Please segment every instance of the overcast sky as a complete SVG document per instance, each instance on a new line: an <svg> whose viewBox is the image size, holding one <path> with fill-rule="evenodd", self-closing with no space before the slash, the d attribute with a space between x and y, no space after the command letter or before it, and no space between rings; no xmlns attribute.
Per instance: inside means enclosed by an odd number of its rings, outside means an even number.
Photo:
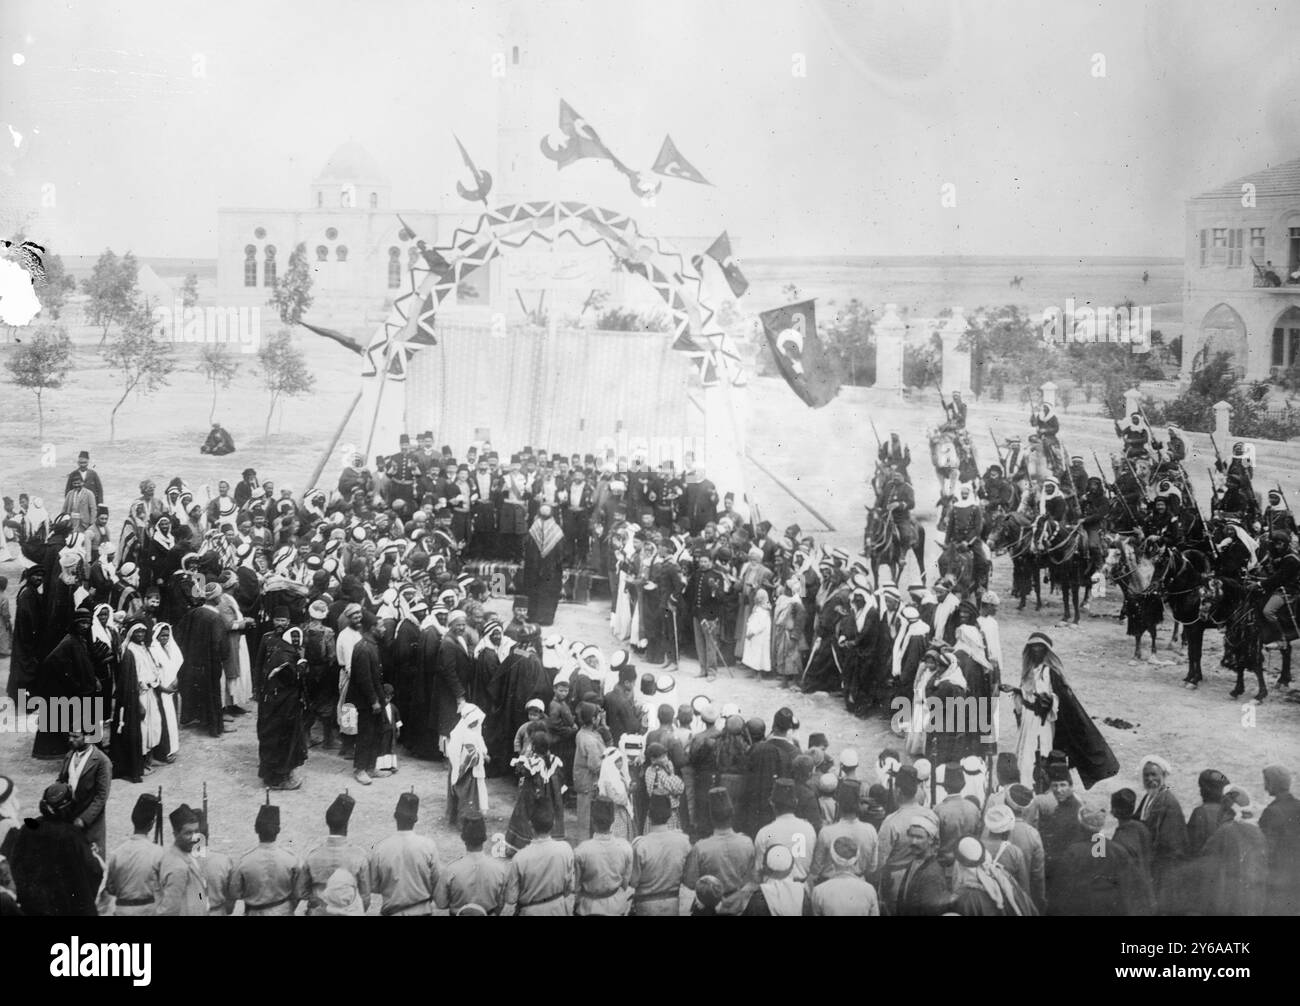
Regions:
<svg viewBox="0 0 1300 1006"><path fill-rule="evenodd" d="M560 173L537 153L535 194L581 198L632 212L656 234L737 234L744 254L1181 255L1184 200L1202 189L1300 154L1300 65L1291 49L1300 33L1300 4L1170 0L1081 3L861 0L652 0L547 0L519 5L534 28L536 138L554 129L557 98L566 97L626 163L648 169L665 132L716 187L667 180L655 208L641 207L609 164L585 161ZM340 142L359 140L388 174L397 207L466 209L454 186L464 176L451 132L491 166L496 107L497 4L439 0L248 0L139 2L4 0L0 17L0 206L0 231L21 226L62 253L91 255L108 246L146 256L214 256L218 207L306 207L311 179ZM956 207L941 206L943 184L956 186ZM1105 58L1105 77L1093 76L1098 52Z"/></svg>

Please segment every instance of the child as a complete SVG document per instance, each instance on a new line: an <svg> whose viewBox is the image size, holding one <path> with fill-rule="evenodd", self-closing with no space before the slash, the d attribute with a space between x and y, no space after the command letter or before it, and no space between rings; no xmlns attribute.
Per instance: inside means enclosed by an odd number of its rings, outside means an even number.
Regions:
<svg viewBox="0 0 1300 1006"><path fill-rule="evenodd" d="M395 751L395 743L399 735L402 724L399 711L392 701L394 694L393 685L384 684L385 705L383 711L384 722L381 728L379 754L376 760L376 772L391 776L399 771Z"/></svg>
<svg viewBox="0 0 1300 1006"><path fill-rule="evenodd" d="M557 678L553 684L554 696L549 706L545 723L552 740L552 749L557 757L564 763L566 783L572 787L572 765L574 758L576 727L576 721L568 700L570 684L567 679Z"/></svg>
<svg viewBox="0 0 1300 1006"><path fill-rule="evenodd" d="M836 794L840 778L833 772L824 772L818 779L817 794L823 822L830 823L837 821L838 809Z"/></svg>
<svg viewBox="0 0 1300 1006"><path fill-rule="evenodd" d="M527 721L519 727L514 738L513 747L516 758L525 758L532 754L531 735L530 726L540 722L544 717L546 710L545 703L539 698L532 698L526 704L525 709L527 717Z"/></svg>

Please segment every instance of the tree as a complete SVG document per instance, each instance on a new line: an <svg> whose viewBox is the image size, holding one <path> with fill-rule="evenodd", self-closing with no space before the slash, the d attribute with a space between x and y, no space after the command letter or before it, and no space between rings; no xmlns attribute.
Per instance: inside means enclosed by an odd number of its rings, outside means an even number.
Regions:
<svg viewBox="0 0 1300 1006"><path fill-rule="evenodd" d="M65 330L60 326L39 333L21 344L5 363L12 374L14 383L33 392L36 398L38 409L38 435L43 439L43 392L60 388L72 364L72 344Z"/></svg>
<svg viewBox="0 0 1300 1006"><path fill-rule="evenodd" d="M134 306L138 273L138 265L132 253L128 252L119 259L111 249L106 249L97 260L91 276L82 281L83 290L90 298L88 315L92 323L103 326L99 346L104 346L111 325L115 322L125 322L126 317L134 311Z"/></svg>
<svg viewBox="0 0 1300 1006"><path fill-rule="evenodd" d="M227 350L226 345L221 343L205 343L200 350L200 360L196 369L204 375L205 379L212 386L212 401L209 418L209 424L214 420L218 388L228 388L239 368L239 364Z"/></svg>
<svg viewBox="0 0 1300 1006"><path fill-rule="evenodd" d="M182 305L185 308L194 307L198 302L199 297L198 286L198 278L196 273L190 273L186 275L181 291Z"/></svg>
<svg viewBox="0 0 1300 1006"><path fill-rule="evenodd" d="M262 367L264 384L272 395L265 428L265 435L269 436L270 424L276 407L284 397L295 397L312 391L316 378L307 371L304 353L293 345L289 330L283 330L261 347L257 356Z"/></svg>
<svg viewBox="0 0 1300 1006"><path fill-rule="evenodd" d="M169 342L155 337L156 324L153 313L147 305L138 301L133 303L122 319L121 331L103 352L103 357L110 367L118 372L123 390L110 415L110 442L115 438L115 415L130 394L148 395L167 383L174 366Z"/></svg>
<svg viewBox="0 0 1300 1006"><path fill-rule="evenodd" d="M821 324L821 340L827 353L835 363L837 369L850 385L871 384L875 379L875 348L873 324L869 308L860 300L853 298L826 323Z"/></svg>
<svg viewBox="0 0 1300 1006"><path fill-rule="evenodd" d="M287 269L278 277L269 305L275 307L282 322L291 326L299 323L313 301L311 295L312 281L305 243L299 243L290 256Z"/></svg>

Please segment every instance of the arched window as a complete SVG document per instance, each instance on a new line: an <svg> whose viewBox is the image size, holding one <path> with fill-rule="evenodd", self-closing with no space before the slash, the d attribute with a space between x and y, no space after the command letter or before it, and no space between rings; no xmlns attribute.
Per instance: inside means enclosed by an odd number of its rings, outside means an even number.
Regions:
<svg viewBox="0 0 1300 1006"><path fill-rule="evenodd" d="M318 262L324 262L328 260L329 249L324 245L320 245L316 247L316 257Z"/></svg>
<svg viewBox="0 0 1300 1006"><path fill-rule="evenodd" d="M369 196L369 203L370 209L374 210L378 208L378 196L377 192L371 192Z"/></svg>
<svg viewBox="0 0 1300 1006"><path fill-rule="evenodd" d="M318 191L317 196L317 208L323 208L324 196L323 191Z"/></svg>
<svg viewBox="0 0 1300 1006"><path fill-rule="evenodd" d="M338 262L347 262L348 248L344 245L340 245L336 247L336 257Z"/></svg>
<svg viewBox="0 0 1300 1006"><path fill-rule="evenodd" d="M388 288L393 289L400 288L401 284L401 271L400 250L396 246L389 248L388 277Z"/></svg>
<svg viewBox="0 0 1300 1006"><path fill-rule="evenodd" d="M513 65L519 65L520 59L519 46L512 46L512 61Z"/></svg>
<svg viewBox="0 0 1300 1006"><path fill-rule="evenodd" d="M264 250L264 272L263 285L266 287L274 287L276 284L277 273L276 260L276 249L274 245L267 245Z"/></svg>
<svg viewBox="0 0 1300 1006"><path fill-rule="evenodd" d="M247 287L255 287L257 284L257 270L256 247L250 244L246 246L245 251L244 274L244 285Z"/></svg>
<svg viewBox="0 0 1300 1006"><path fill-rule="evenodd" d="M412 246L408 248L408 267L413 267L420 261L420 253L418 247Z"/></svg>

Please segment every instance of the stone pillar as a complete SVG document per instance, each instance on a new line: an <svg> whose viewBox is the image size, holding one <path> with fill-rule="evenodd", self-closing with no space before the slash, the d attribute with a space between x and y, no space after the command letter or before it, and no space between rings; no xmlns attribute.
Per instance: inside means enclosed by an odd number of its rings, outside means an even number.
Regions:
<svg viewBox="0 0 1300 1006"><path fill-rule="evenodd" d="M1050 380L1041 385L1042 403L1055 407L1057 403L1057 392L1058 388L1056 384Z"/></svg>
<svg viewBox="0 0 1300 1006"><path fill-rule="evenodd" d="M969 327L961 307L954 307L952 315L940 332L942 344L942 379L941 383L944 393L950 397L955 390L969 396L971 389L971 354L969 349L960 348L963 338Z"/></svg>
<svg viewBox="0 0 1300 1006"><path fill-rule="evenodd" d="M1214 434L1216 441L1220 445L1220 449L1225 451L1230 449L1229 439L1231 434L1229 430L1232 407L1227 401L1220 401L1213 406L1214 418Z"/></svg>
<svg viewBox="0 0 1300 1006"><path fill-rule="evenodd" d="M884 315L873 326L876 348L876 378L874 387L878 389L901 391L903 387L903 370L906 323L898 316L896 304L887 304Z"/></svg>
<svg viewBox="0 0 1300 1006"><path fill-rule="evenodd" d="M1125 414L1125 419L1140 411L1140 393L1138 389L1134 388L1124 392Z"/></svg>

